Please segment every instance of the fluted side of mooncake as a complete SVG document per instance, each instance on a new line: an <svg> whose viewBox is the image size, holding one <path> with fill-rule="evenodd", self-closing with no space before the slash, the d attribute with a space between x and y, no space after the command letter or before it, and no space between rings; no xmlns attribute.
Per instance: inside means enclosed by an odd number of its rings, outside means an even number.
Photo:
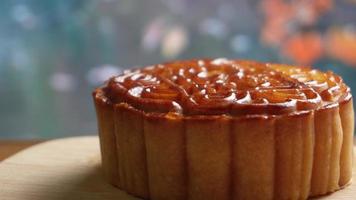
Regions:
<svg viewBox="0 0 356 200"><path fill-rule="evenodd" d="M201 118L195 116L183 118L179 116L166 114L152 115L136 110L124 102L111 107L100 103L100 98L94 98L96 102L104 170L110 182L131 194L140 197L157 200L164 199L265 199L306 199L311 196L318 196L335 191L350 183L352 174L352 162L353 130L354 124L352 99L330 106L318 110L271 117L253 116L242 118L227 116L213 116Z"/></svg>
<svg viewBox="0 0 356 200"><path fill-rule="evenodd" d="M114 131L115 131L114 112L113 105L107 101L107 100L103 95L101 90L97 90L93 96L96 110L98 126L98 129L100 141L101 154L103 170L105 178L112 184L116 186L120 186L120 178L118 172L118 159L116 147L116 141Z"/></svg>

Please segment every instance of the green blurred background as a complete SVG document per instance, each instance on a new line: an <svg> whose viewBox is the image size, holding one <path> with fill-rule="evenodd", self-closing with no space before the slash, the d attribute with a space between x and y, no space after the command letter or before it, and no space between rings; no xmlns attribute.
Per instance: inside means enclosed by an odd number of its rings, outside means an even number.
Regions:
<svg viewBox="0 0 356 200"><path fill-rule="evenodd" d="M127 68L163 62L168 60L204 57L213 57L242 58L305 65L311 65L324 70L331 70L343 76L348 85L356 91L356 0L350 0L304 0L300 1L284 0L242 0L238 1L226 0L221 1L209 0L152 0L148 1L136 0L63 0L58 1L28 0L2 0L0 7L0 138L48 138L89 134L96 134L96 119L91 97L91 91L109 77Z"/></svg>

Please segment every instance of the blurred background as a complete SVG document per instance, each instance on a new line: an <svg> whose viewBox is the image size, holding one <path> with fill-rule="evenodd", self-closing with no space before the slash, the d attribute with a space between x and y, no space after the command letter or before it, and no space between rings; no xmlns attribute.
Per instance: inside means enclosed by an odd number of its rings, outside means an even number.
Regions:
<svg viewBox="0 0 356 200"><path fill-rule="evenodd" d="M323 70L332 70L341 75L352 89L356 92L356 0L238 0L151 0L147 1L137 0L66 0L54 1L32 0L2 0L0 4L0 138L49 138L79 135L96 134L96 118L90 92L109 77L127 68L163 62L174 59L185 59L201 57L220 57L253 59L261 61L279 62L303 65L310 65Z"/></svg>

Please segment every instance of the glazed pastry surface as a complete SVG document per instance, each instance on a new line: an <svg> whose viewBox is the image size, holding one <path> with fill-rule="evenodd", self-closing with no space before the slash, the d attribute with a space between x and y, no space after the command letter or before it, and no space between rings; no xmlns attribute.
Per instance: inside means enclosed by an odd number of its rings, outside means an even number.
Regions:
<svg viewBox="0 0 356 200"><path fill-rule="evenodd" d="M275 115L321 108L331 104L348 100L350 93L348 88L340 77L331 72L323 72L305 67L295 67L278 64L260 63L252 61L229 60L220 58L213 60L206 59L202 60L178 61L127 71L123 74L110 79L104 89L108 98L115 103L126 102L142 111L163 113L172 112L185 115L214 115L225 114L237 116L259 114Z"/></svg>

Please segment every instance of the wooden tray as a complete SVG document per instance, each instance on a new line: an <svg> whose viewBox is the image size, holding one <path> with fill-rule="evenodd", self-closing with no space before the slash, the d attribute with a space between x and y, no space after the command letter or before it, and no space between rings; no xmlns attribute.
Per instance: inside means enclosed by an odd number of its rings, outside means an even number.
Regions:
<svg viewBox="0 0 356 200"><path fill-rule="evenodd" d="M130 200L137 199L114 187L108 184L103 180L100 168L100 155L98 138L94 136L89 137L78 137L54 140L36 145L18 153L0 163L0 199L13 200L53 200L72 199L101 200ZM318 199L327 200L346 200L356 199L356 183L342 190ZM353 178L355 179L356 174L354 173ZM355 166L353 171L356 172Z"/></svg>

